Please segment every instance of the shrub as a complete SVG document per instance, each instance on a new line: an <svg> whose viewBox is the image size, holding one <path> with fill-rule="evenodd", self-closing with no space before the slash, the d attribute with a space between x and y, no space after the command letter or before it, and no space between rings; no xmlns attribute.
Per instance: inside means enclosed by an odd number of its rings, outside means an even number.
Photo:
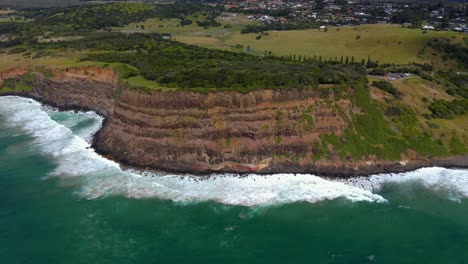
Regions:
<svg viewBox="0 0 468 264"><path fill-rule="evenodd" d="M382 67L378 67L373 69L368 73L372 75L377 75L382 76L386 74L386 72Z"/></svg>
<svg viewBox="0 0 468 264"><path fill-rule="evenodd" d="M451 101L441 100L436 100L427 107L431 110L433 118L451 119L455 116L459 115L463 115L468 113L468 99L464 99L462 100L455 100Z"/></svg>
<svg viewBox="0 0 468 264"><path fill-rule="evenodd" d="M393 95L395 98L400 99L401 99L402 95L402 93L397 90L392 84L386 81L375 81L371 84L374 86L380 89Z"/></svg>
<svg viewBox="0 0 468 264"><path fill-rule="evenodd" d="M22 53L27 51L27 49L22 47L17 47L19 48L14 48L9 51L8 54L17 54Z"/></svg>

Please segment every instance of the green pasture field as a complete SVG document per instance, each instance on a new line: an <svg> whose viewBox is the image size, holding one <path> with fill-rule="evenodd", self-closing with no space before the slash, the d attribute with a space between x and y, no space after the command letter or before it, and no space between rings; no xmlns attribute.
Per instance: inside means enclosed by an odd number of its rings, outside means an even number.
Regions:
<svg viewBox="0 0 468 264"><path fill-rule="evenodd" d="M419 55L420 50L424 47L428 40L435 37L442 37L449 38L455 41L462 41L464 35L459 33L443 31L431 31L424 33L418 29L404 28L398 25L378 24L351 27L330 27L326 32L317 29L284 31L270 31L259 40L255 39L259 34L240 34L240 30L232 29L228 34L220 35L212 34L208 36L199 35L195 38L190 37L195 35L191 33L183 37L179 36L175 38L182 42L211 48L216 47L223 49L229 49L234 51L237 44L247 47L255 54L262 54L265 50L271 51L276 55L293 55L305 57L322 56L323 59L346 57L354 56L356 61L367 59L369 55L373 60L377 60L381 63L390 63L405 64L411 62L423 62L429 59Z"/></svg>

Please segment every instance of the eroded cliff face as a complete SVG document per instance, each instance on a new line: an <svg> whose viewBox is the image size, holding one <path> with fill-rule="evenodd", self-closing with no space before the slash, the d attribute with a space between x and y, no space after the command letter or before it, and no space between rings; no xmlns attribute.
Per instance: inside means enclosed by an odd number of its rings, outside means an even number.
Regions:
<svg viewBox="0 0 468 264"><path fill-rule="evenodd" d="M349 161L332 156L325 159L315 159L315 144L323 134L341 134L348 125L344 118L358 112L347 99L324 98L315 91L304 89L260 90L245 94L234 92L225 92L205 94L189 92L154 92L150 94L141 91L129 89L119 84L118 75L110 69L94 68L78 68L80 69L56 70L47 78L37 72L33 89L29 91L19 91L15 94L31 96L56 107L92 110L106 116L106 122L94 141L94 147L101 153L125 164L146 168L183 172L206 173L215 171L230 172L256 172L261 173L284 172L312 172L333 175L351 175L357 173L367 174L388 171L401 171L432 164L430 160L407 160L400 162L393 162L373 160ZM0 74L0 81L17 78L27 71L19 69Z"/></svg>
<svg viewBox="0 0 468 264"><path fill-rule="evenodd" d="M84 68L64 70L54 70L47 73L50 75L47 79L43 74L37 73L31 73L35 76L31 91L25 91L9 92L34 97L46 103L60 108L77 109L93 110L104 116L111 116L115 105L114 95L118 85L118 75L110 69L104 69L94 67L90 68ZM30 71L26 69L14 69L6 72L0 73L0 86L5 80L16 79L20 79L22 75Z"/></svg>
<svg viewBox="0 0 468 264"><path fill-rule="evenodd" d="M117 156L124 157L126 162L132 163L137 159L139 165L172 170L176 168L183 171L254 171L265 170L272 164L288 159L296 159L298 164L312 163L313 143L323 133L339 133L347 124L334 108L348 109L349 102L344 100L329 105L312 90L265 90L244 94L234 92L203 94L187 92L172 92L148 94L126 89L121 93L108 124L99 135L100 139L96 143L99 149L105 149Z"/></svg>

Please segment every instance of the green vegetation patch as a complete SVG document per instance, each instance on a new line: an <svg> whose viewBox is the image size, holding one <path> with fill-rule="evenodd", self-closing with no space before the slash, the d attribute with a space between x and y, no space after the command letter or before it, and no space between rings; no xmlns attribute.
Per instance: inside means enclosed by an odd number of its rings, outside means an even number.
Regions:
<svg viewBox="0 0 468 264"><path fill-rule="evenodd" d="M331 144L340 157L349 159L358 160L374 155L378 158L390 160L398 160L401 153L406 153L409 146L407 142L402 138L397 136L389 127L382 112L370 97L368 89L363 85L357 84L353 86L355 91L349 98L361 109L362 113L357 113L353 115L353 119L340 137L334 134L328 135L322 135L321 139L322 143L322 147Z"/></svg>
<svg viewBox="0 0 468 264"><path fill-rule="evenodd" d="M392 94L395 98L399 99L404 95L396 89L392 84L386 81L375 81L371 84L374 86L388 93Z"/></svg>
<svg viewBox="0 0 468 264"><path fill-rule="evenodd" d="M73 41L38 45L38 48L64 48L87 49L98 48L110 52L90 54L86 59L92 61L96 61L108 63L124 63L135 67L145 79L164 86L184 89L217 90L235 90L241 92L248 92L253 89L266 88L317 88L320 83L342 84L354 81L365 82L365 70L360 64L346 65L330 62L322 62L314 60L298 61L274 57L260 58L247 54L202 48L163 39L160 34L142 34L138 33L129 35L117 33L108 33Z"/></svg>
<svg viewBox="0 0 468 264"><path fill-rule="evenodd" d="M464 154L468 152L468 149L458 137L455 132L453 134L450 139L449 144L450 149L453 154L455 155L459 155Z"/></svg>
<svg viewBox="0 0 468 264"><path fill-rule="evenodd" d="M460 100L455 100L451 101L441 100L436 100L429 104L429 106L428 106L432 113L432 117L436 118L451 119L455 117L455 116L468 114L468 99L464 99Z"/></svg>
<svg viewBox="0 0 468 264"><path fill-rule="evenodd" d="M0 88L0 93L16 92L27 91L31 91L34 85L36 85L38 80L32 71L28 71L17 79L11 79L5 80Z"/></svg>
<svg viewBox="0 0 468 264"><path fill-rule="evenodd" d="M445 59L453 59L463 66L468 68L468 47L459 43L455 44L451 44L449 39L445 38L432 38L427 44L428 46L441 53L442 53Z"/></svg>

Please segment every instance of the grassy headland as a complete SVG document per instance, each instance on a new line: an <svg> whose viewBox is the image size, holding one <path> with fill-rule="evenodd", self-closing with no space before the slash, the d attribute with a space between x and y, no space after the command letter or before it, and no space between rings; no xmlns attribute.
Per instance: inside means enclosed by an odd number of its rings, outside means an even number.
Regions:
<svg viewBox="0 0 468 264"><path fill-rule="evenodd" d="M330 159L334 157L355 160L372 157L387 160L395 160L410 156L415 152L424 157L453 155L468 152L467 108L468 80L466 61L468 50L461 34L447 32L423 32L392 25L366 25L355 27L330 28L325 32L314 29L304 30L274 31L258 34L241 34L241 30L248 22L245 17L219 18L219 10L204 7L187 14L188 5L145 5L130 3L116 3L107 5L72 7L45 10L23 11L23 15L36 22L8 23L0 24L0 31L4 40L0 42L0 72L15 67L31 68L40 67L61 68L87 66L111 67L121 73L121 80L130 88L143 90L148 93L170 91L191 91L204 93L224 91L250 92L257 89L312 89L338 113L346 112L333 102L341 100L351 101L351 115L341 114L348 127L341 133L323 133L314 145L313 159ZM35 81L26 74L19 81L2 83L1 92L30 89ZM299 119L305 130L313 127L314 121L311 109ZM389 73L412 73L410 77L389 81L383 76ZM274 137L278 145L282 137Z"/></svg>

